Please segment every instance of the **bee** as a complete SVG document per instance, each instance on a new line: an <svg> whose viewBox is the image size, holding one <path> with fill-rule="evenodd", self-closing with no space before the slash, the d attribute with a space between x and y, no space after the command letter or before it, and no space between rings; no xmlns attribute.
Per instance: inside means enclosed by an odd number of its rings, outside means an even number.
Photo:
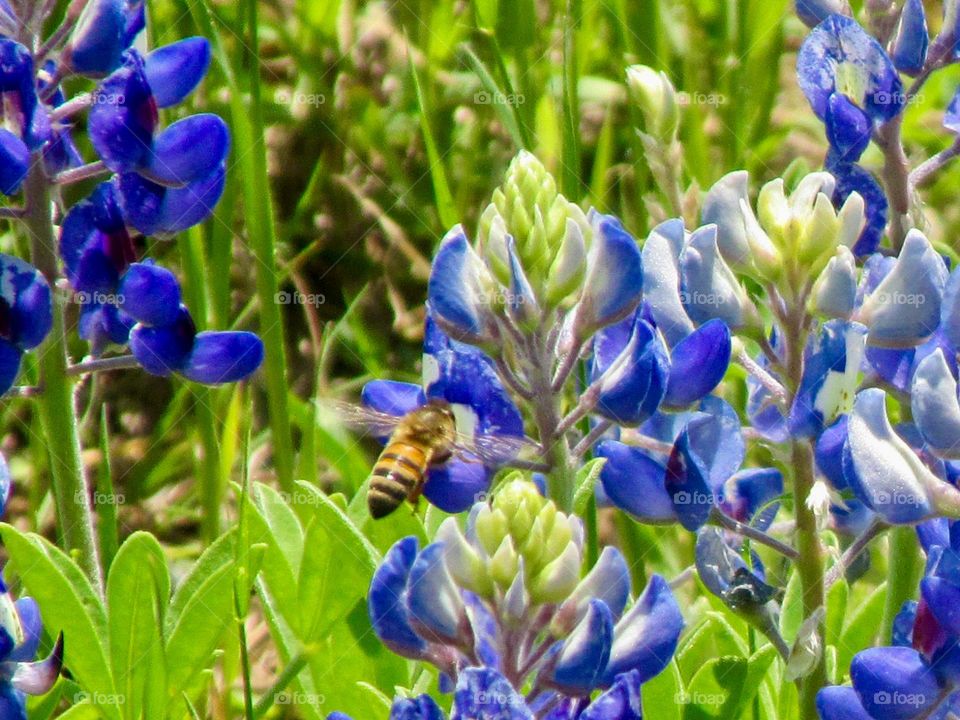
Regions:
<svg viewBox="0 0 960 720"><path fill-rule="evenodd" d="M392 514L406 500L416 505L422 493L426 474L433 467L441 465L455 456L468 461L497 466L510 461L530 441L512 436L487 435L471 438L460 433L453 406L445 401L434 399L402 416L394 416L361 406L337 402L333 404L344 421L352 425L362 427L381 437L389 437L370 474L367 495L368 510L375 520Z"/></svg>

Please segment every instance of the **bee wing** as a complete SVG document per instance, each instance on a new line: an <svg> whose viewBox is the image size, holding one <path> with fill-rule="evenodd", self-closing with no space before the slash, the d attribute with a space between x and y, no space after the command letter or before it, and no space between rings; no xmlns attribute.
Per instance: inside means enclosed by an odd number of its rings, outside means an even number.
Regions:
<svg viewBox="0 0 960 720"><path fill-rule="evenodd" d="M331 409L341 421L354 428L367 430L378 436L389 436L403 417L390 415L370 408L342 401L330 400L323 402L322 406Z"/></svg>
<svg viewBox="0 0 960 720"><path fill-rule="evenodd" d="M504 465L515 459L525 450L531 450L536 447L534 443L528 439L514 436L485 434L474 437L458 436L455 446L460 454L473 455L485 464L496 467Z"/></svg>

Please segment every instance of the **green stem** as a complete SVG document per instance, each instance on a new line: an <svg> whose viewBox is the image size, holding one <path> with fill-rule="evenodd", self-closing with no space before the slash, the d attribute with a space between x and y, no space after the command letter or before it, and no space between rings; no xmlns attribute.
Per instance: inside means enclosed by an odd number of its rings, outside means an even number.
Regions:
<svg viewBox="0 0 960 720"><path fill-rule="evenodd" d="M38 400L48 454L59 529L67 550L75 555L80 565L96 589L102 594L103 589L101 568L88 483L83 471L77 414L73 401L73 380L67 375L68 362L64 315L65 296L53 292L53 327L38 355L43 391ZM36 154L24 186L26 204L24 221L29 232L32 262L54 289L58 274L57 249L51 207L50 185L43 168L42 157Z"/></svg>
<svg viewBox="0 0 960 720"><path fill-rule="evenodd" d="M914 598L922 575L923 563L916 534L912 527L894 527L889 532L888 568L886 598L881 629L883 634L881 643L890 643L893 621L905 601Z"/></svg>

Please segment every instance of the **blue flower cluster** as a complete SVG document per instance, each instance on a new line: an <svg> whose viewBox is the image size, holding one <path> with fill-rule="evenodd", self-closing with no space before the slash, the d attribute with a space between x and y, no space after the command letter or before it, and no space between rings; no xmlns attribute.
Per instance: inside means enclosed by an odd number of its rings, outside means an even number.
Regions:
<svg viewBox="0 0 960 720"><path fill-rule="evenodd" d="M0 190L6 196L20 195L29 172L42 172L51 186L112 173L86 198L67 210L60 221L59 247L65 272L81 310L79 336L90 342L93 356L100 356L110 344L126 346L146 371L161 375L178 373L193 381L212 384L235 381L249 376L262 363L263 347L258 337L248 332L198 332L184 304L176 276L136 253L135 234L169 236L209 218L223 191L230 134L224 121L214 114L191 115L161 129L158 111L181 103L203 79L210 61L209 41L198 37L185 39L143 54L132 45L145 26L145 3L126 0L92 0L69 12L65 24L73 30L37 58L17 34L24 29L6 3L0 6ZM5 392L15 381L22 352L39 344L51 327L51 296L49 282L24 263L5 256L2 261L2 323L0 329L0 392ZM97 159L85 165L70 135L75 114L87 110L87 131ZM66 99L60 82L75 75L97 80L94 90Z"/></svg>
<svg viewBox="0 0 960 720"><path fill-rule="evenodd" d="M640 720L639 686L663 670L670 661L684 623L667 583L656 574L631 605L629 572L621 553L612 547L605 548L596 564L583 577L583 528L578 517L562 513L529 482L509 479L490 504L479 501L471 510L464 532L452 517L441 525L435 541L421 549L413 536L394 544L373 577L368 602L371 621L379 638L396 654L434 664L441 672L441 689L454 691L452 718L490 717L562 720ZM437 718L444 717L429 696L395 701L391 718Z"/></svg>

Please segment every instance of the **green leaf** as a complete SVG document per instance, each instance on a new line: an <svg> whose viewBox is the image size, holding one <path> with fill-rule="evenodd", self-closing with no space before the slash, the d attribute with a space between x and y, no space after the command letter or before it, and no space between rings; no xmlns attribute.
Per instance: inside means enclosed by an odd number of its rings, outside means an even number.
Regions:
<svg viewBox="0 0 960 720"><path fill-rule="evenodd" d="M576 487L573 502L573 513L582 517L586 511L589 501L594 495L594 489L596 481L606 461L606 458L595 458L586 462L576 473Z"/></svg>
<svg viewBox="0 0 960 720"><path fill-rule="evenodd" d="M881 628L879 620L882 616L886 595L886 583L884 582L874 590L850 617L842 632L837 646L838 650L838 667L846 673L854 654L872 644Z"/></svg>
<svg viewBox="0 0 960 720"><path fill-rule="evenodd" d="M734 713L748 676L748 662L746 658L733 656L710 659L697 671L691 680L684 695L680 699L684 706L684 720L701 720L712 719L732 720L737 717Z"/></svg>
<svg viewBox="0 0 960 720"><path fill-rule="evenodd" d="M643 685L641 696L643 716L663 720L682 720L680 699L684 697L684 690L683 683L677 663L675 658L662 672Z"/></svg>
<svg viewBox="0 0 960 720"><path fill-rule="evenodd" d="M781 607L780 626L781 634L788 645L792 644L803 620L802 588L799 573L794 569L789 577Z"/></svg>
<svg viewBox="0 0 960 720"><path fill-rule="evenodd" d="M297 584L304 548L304 531L296 514L283 500L281 494L267 486L257 483L253 489L253 498L247 498L248 506L252 511L248 515L250 542L266 543L266 555L262 573L280 611L291 621L295 621L299 615Z"/></svg>
<svg viewBox="0 0 960 720"><path fill-rule="evenodd" d="M738 718L744 715L752 704L755 697L772 664L778 656L777 650L771 644L766 644L753 654L749 659L747 673L740 691L734 698L736 702L729 717Z"/></svg>
<svg viewBox="0 0 960 720"><path fill-rule="evenodd" d="M65 664L82 687L95 698L113 698L115 694L112 673L109 664L107 617L103 604L85 575L72 559L44 538L32 533L23 533L3 522L0 526L0 534L11 558L10 562L29 593L39 604L45 627L53 635L62 630L65 638ZM114 703L106 703L98 707L107 718L120 719L119 707Z"/></svg>
<svg viewBox="0 0 960 720"><path fill-rule="evenodd" d="M166 703L166 670L162 631L164 615L170 596L170 581L163 550L154 536L145 532L136 532L128 538L120 548L111 567L107 587L112 667L119 696L123 698L120 708L124 717L133 720L141 718L164 718Z"/></svg>
<svg viewBox="0 0 960 720"><path fill-rule="evenodd" d="M165 622L166 653L168 666L168 685L171 698L176 696L193 681L208 664L210 657L216 649L224 630L233 618L233 596L235 569L234 555L235 531L231 530L220 538L204 552L174 594Z"/></svg>
<svg viewBox="0 0 960 720"><path fill-rule="evenodd" d="M849 592L849 587L845 579L841 577L830 588L827 593L827 606L825 639L827 644L837 644L841 633L846 613Z"/></svg>

